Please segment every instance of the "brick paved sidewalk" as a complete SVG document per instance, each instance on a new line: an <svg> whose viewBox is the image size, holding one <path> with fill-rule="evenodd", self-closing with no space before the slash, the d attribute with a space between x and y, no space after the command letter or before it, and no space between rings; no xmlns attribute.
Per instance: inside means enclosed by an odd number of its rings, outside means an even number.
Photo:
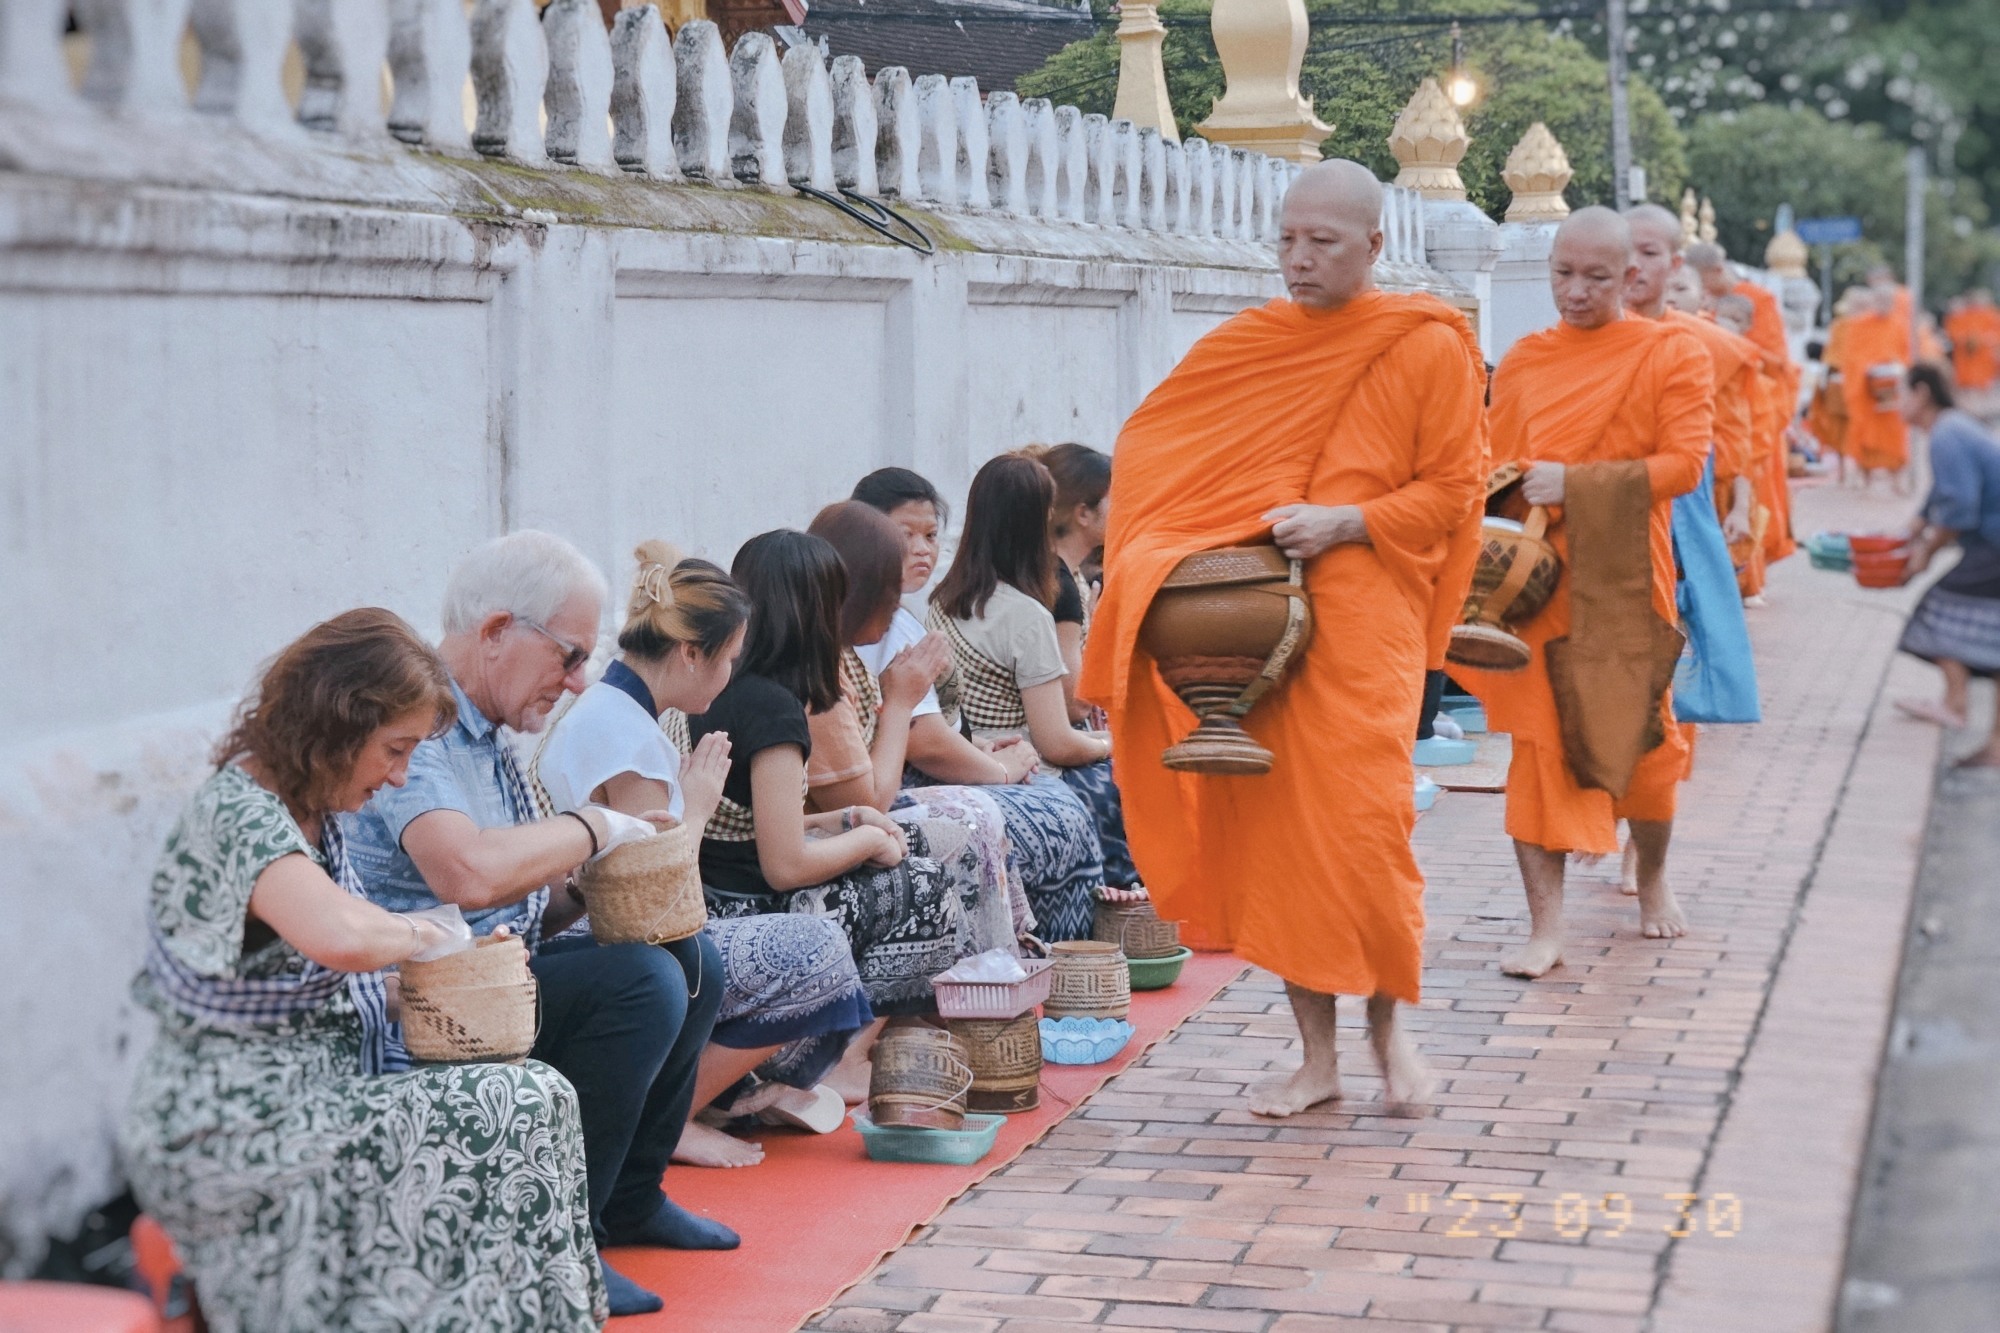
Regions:
<svg viewBox="0 0 2000 1333"><path fill-rule="evenodd" d="M1775 570L1773 607L1752 613L1767 713L1762 726L1705 730L1669 862L1693 930L1671 944L1639 938L1635 901L1616 892L1614 863L1571 872L1568 964L1537 983L1500 976L1497 957L1526 934L1526 913L1497 797L1449 793L1420 825L1415 842L1429 882L1426 1001L1409 1021L1443 1088L1430 1116L1387 1118L1354 1005L1343 1049L1347 1100L1279 1123L1246 1114L1244 1089L1297 1066L1296 1035L1277 979L1252 971L1016 1162L960 1199L808 1327L843 1333L1054 1333L1081 1325L1252 1333L1537 1328L1586 1333L1673 1327L1765 1330L1824 1327L1835 1288L1937 740L1927 728L1890 721L1883 688L1910 593L1872 593L1807 566L1803 554ZM1800 495L1799 531L1898 522L1908 503L1819 489ZM1936 686L1906 662L1897 679L1921 692Z"/></svg>

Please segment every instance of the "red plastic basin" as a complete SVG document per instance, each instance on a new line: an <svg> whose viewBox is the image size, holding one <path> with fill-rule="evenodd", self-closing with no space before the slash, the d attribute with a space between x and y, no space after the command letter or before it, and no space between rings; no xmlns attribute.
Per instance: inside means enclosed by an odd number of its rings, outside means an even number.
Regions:
<svg viewBox="0 0 2000 1333"><path fill-rule="evenodd" d="M0 1283L0 1327L11 1333L159 1333L160 1322L152 1304L139 1294L106 1287L35 1281Z"/></svg>

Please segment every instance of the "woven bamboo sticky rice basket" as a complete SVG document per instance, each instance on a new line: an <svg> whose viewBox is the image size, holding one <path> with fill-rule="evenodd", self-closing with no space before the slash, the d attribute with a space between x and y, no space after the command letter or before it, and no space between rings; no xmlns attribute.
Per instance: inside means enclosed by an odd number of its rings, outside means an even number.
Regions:
<svg viewBox="0 0 2000 1333"><path fill-rule="evenodd" d="M1126 903L1100 902L1096 905L1093 927L1093 939L1118 945L1128 959L1148 959L1172 956L1179 948L1178 923L1162 920L1150 900Z"/></svg>
<svg viewBox="0 0 2000 1333"><path fill-rule="evenodd" d="M697 840L684 825L615 849L585 867L579 884L590 916L592 934L599 943L668 943L694 936L706 923L707 913L699 871Z"/></svg>
<svg viewBox="0 0 2000 1333"><path fill-rule="evenodd" d="M1055 963L1051 988L1043 1010L1048 1017L1124 1018L1129 1014L1131 993L1126 954L1114 943L1092 940L1058 942L1048 946Z"/></svg>
<svg viewBox="0 0 2000 1333"><path fill-rule="evenodd" d="M868 1112L875 1125L954 1130L961 1128L967 1107L967 1095L975 1078L965 1046L950 1032L920 1024L887 1027L873 1049Z"/></svg>
<svg viewBox="0 0 2000 1333"><path fill-rule="evenodd" d="M965 1046L973 1080L967 1095L968 1112L1010 1114L1036 1109L1043 1063L1037 1015L1030 1013L1009 1019L956 1019L949 1022L950 1031Z"/></svg>
<svg viewBox="0 0 2000 1333"><path fill-rule="evenodd" d="M526 947L518 937L504 939L481 938L475 947L428 962L404 962L400 967L401 1021L405 1043L413 1060L431 1064L519 1063L526 1057L537 1036L537 985L529 968Z"/></svg>

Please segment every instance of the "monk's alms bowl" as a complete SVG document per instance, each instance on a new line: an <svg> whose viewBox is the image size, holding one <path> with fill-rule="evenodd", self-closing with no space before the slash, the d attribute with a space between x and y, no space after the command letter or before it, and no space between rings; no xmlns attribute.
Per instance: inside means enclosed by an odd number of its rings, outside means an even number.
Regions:
<svg viewBox="0 0 2000 1333"><path fill-rule="evenodd" d="M1547 510L1536 506L1522 524L1490 516L1482 523L1482 541L1460 623L1453 629L1446 659L1457 665L1497 672L1524 670L1532 657L1529 648L1512 630L1535 617L1547 606L1560 578L1561 562L1553 545L1544 540Z"/></svg>
<svg viewBox="0 0 2000 1333"><path fill-rule="evenodd" d="M1303 594L1301 566L1273 546L1250 546L1201 551L1182 560L1161 584L1140 626L1139 645L1156 663L1164 681L1201 720L1194 733L1162 754L1162 762L1170 769L1221 775L1255 775L1269 772L1273 758L1236 720L1307 645L1312 627L1310 607Z"/></svg>

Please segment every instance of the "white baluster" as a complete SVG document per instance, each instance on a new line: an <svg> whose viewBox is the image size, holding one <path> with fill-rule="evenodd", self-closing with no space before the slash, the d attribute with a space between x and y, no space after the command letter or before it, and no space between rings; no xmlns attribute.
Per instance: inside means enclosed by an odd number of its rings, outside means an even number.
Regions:
<svg viewBox="0 0 2000 1333"><path fill-rule="evenodd" d="M988 155L986 176L987 198L990 205L1010 214L1023 217L1030 214L1028 187L1030 154L1026 114L1016 93L1004 91L990 94L986 100Z"/></svg>
<svg viewBox="0 0 2000 1333"><path fill-rule="evenodd" d="M989 142L988 119L976 80L971 77L956 77L949 81L956 132L956 181L958 202L964 207L982 209L992 206L988 188Z"/></svg>
<svg viewBox="0 0 2000 1333"><path fill-rule="evenodd" d="M1073 106L1060 106L1055 109L1054 116L1057 139L1057 180L1056 187L1058 216L1064 220L1079 223L1086 221L1090 210L1089 198L1091 177L1089 132L1083 112Z"/></svg>
<svg viewBox="0 0 2000 1333"><path fill-rule="evenodd" d="M1116 212L1115 188L1116 162L1107 116L1095 113L1084 114L1082 122L1087 155L1085 178L1084 220L1099 225L1112 225Z"/></svg>
<svg viewBox="0 0 2000 1333"><path fill-rule="evenodd" d="M194 0L189 22L201 51L202 77L193 102L198 111L230 118L262 133L293 137L298 132L282 83L282 64L292 37L292 13L262 0Z"/></svg>
<svg viewBox="0 0 2000 1333"><path fill-rule="evenodd" d="M1236 178L1233 168L1232 150L1226 144L1211 144L1210 157L1212 173L1213 235L1221 239L1233 239L1236 202Z"/></svg>
<svg viewBox="0 0 2000 1333"><path fill-rule="evenodd" d="M918 169L920 198L949 207L959 202L957 172L958 136L955 111L948 82L943 75L927 74L915 80L913 92L919 121Z"/></svg>
<svg viewBox="0 0 2000 1333"><path fill-rule="evenodd" d="M608 117L615 73L609 40L597 0L554 0L544 9L542 25L549 52L549 75L544 97L546 112L546 150L550 158L582 167L609 171L618 168L612 149Z"/></svg>
<svg viewBox="0 0 2000 1333"><path fill-rule="evenodd" d="M1148 126L1137 130L1137 143L1140 165L1138 177L1139 225L1145 230L1162 231L1167 229L1168 185L1165 178L1167 167L1165 141L1156 128Z"/></svg>
<svg viewBox="0 0 2000 1333"><path fill-rule="evenodd" d="M1266 154L1252 152L1249 159L1253 186L1253 199L1251 239L1258 242L1270 241L1271 222L1275 214L1273 199L1274 180L1272 171L1275 161Z"/></svg>
<svg viewBox="0 0 2000 1333"><path fill-rule="evenodd" d="M836 188L833 155L835 108L833 90L819 46L807 41L786 51L781 63L787 109L782 137L785 178L791 183L829 192Z"/></svg>
<svg viewBox="0 0 2000 1333"><path fill-rule="evenodd" d="M875 107L877 122L876 164L879 190L885 198L916 199L921 193L918 169L921 132L917 109L908 72L899 66L879 68L874 81Z"/></svg>
<svg viewBox="0 0 2000 1333"><path fill-rule="evenodd" d="M79 0L78 18L91 39L91 61L81 88L85 96L107 107L144 113L172 112L188 106L179 64L180 43L189 11L189 0Z"/></svg>
<svg viewBox="0 0 2000 1333"><path fill-rule="evenodd" d="M1138 230L1143 224L1143 203L1141 195L1142 162L1136 127L1130 120L1113 119L1107 128L1111 138L1115 173L1113 177L1113 221L1116 225Z"/></svg>
<svg viewBox="0 0 2000 1333"><path fill-rule="evenodd" d="M388 129L397 139L437 150L463 150L471 145L463 109L463 88L470 69L471 36L463 0L390 0L390 33L388 53L395 93L388 117ZM269 0L240 0L257 8L270 10Z"/></svg>
<svg viewBox="0 0 2000 1333"><path fill-rule="evenodd" d="M610 37L614 71L611 110L613 122L612 147L614 159L627 171L667 180L680 180L679 160L672 133L677 78L671 41L655 4L619 11Z"/></svg>
<svg viewBox="0 0 2000 1333"><path fill-rule="evenodd" d="M1182 147L1187 197L1186 235L1206 237L1213 235L1215 210L1213 186L1213 168L1211 144L1197 137L1191 137L1182 141Z"/></svg>
<svg viewBox="0 0 2000 1333"><path fill-rule="evenodd" d="M706 19L684 22L675 36L677 90L673 132L683 175L714 185L728 185L732 179L729 156L729 128L734 108L730 68L718 27Z"/></svg>
<svg viewBox="0 0 2000 1333"><path fill-rule="evenodd" d="M1384 189L1380 226L1384 236L1384 243L1379 262L1398 264L1403 262L1402 252L1404 243L1401 214L1402 202L1395 186L1389 186Z"/></svg>
<svg viewBox="0 0 2000 1333"><path fill-rule="evenodd" d="M62 44L66 0L9 0L0 6L0 99L39 106L61 106L73 101Z"/></svg>
<svg viewBox="0 0 2000 1333"><path fill-rule="evenodd" d="M738 39L729 63L733 108L729 124L729 150L733 174L738 182L781 191L786 185L783 140L787 110L787 97L782 69L771 36L762 32L749 32Z"/></svg>
<svg viewBox="0 0 2000 1333"><path fill-rule="evenodd" d="M1169 140L1162 136L1161 145L1162 220L1164 230L1177 235L1187 234L1191 225L1190 190L1188 159L1183 144L1177 140Z"/></svg>
<svg viewBox="0 0 2000 1333"><path fill-rule="evenodd" d="M1239 240L1252 241L1256 239L1255 222L1255 182L1250 150L1231 149L1231 169L1235 182L1235 207L1233 215L1232 237Z"/></svg>
<svg viewBox="0 0 2000 1333"><path fill-rule="evenodd" d="M877 175L877 124L875 91L868 82L863 61L858 56L846 55L834 58L830 72L834 101L833 160L836 185L870 197L880 193Z"/></svg>
<svg viewBox="0 0 2000 1333"><path fill-rule="evenodd" d="M381 104L381 71L387 56L389 29L387 8L382 0L296 0L296 38L305 68L305 82L296 117L306 128L350 138L371 139L383 135L387 123Z"/></svg>
<svg viewBox="0 0 2000 1333"><path fill-rule="evenodd" d="M478 0L471 19L472 58L471 65L477 110L472 145L480 154L537 164L546 160L540 105L547 78L548 53L533 0Z"/></svg>
<svg viewBox="0 0 2000 1333"><path fill-rule="evenodd" d="M1021 102L1026 154L1023 188L1029 215L1052 219L1060 216L1057 189L1060 167L1055 107L1046 98L1029 98Z"/></svg>

